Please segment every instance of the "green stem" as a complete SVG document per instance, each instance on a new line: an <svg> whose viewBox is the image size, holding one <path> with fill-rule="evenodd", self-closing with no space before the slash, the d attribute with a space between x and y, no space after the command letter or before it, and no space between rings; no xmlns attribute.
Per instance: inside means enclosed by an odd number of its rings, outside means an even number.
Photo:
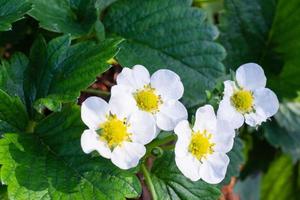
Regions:
<svg viewBox="0 0 300 200"><path fill-rule="evenodd" d="M153 140L150 144L147 145L147 152L146 156L147 155L151 154L152 149L156 147L170 142L176 139L177 138L175 134L173 134L166 136L167 137L161 139L157 139Z"/></svg>
<svg viewBox="0 0 300 200"><path fill-rule="evenodd" d="M36 125L37 123L34 121L30 120L28 123L28 124L25 131L28 133L33 133Z"/></svg>
<svg viewBox="0 0 300 200"><path fill-rule="evenodd" d="M102 95L106 96L109 96L110 94L110 92L98 90L96 89L88 88L90 89L82 90L82 92L93 94L99 96L104 96Z"/></svg>
<svg viewBox="0 0 300 200"><path fill-rule="evenodd" d="M149 173L145 164L143 163L141 166L142 171L145 179L145 182L148 188L153 200L158 200L158 199L154 186Z"/></svg>
<svg viewBox="0 0 300 200"><path fill-rule="evenodd" d="M164 150L172 150L176 147L175 146L173 143L172 145L162 146L161 148Z"/></svg>

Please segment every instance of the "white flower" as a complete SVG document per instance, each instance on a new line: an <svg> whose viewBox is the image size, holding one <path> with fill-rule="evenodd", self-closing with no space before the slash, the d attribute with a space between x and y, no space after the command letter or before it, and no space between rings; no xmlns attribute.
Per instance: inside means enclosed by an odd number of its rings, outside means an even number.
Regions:
<svg viewBox="0 0 300 200"><path fill-rule="evenodd" d="M175 133L177 134L178 138L175 148L175 160L179 169L185 176L194 181L201 179L211 184L216 184L220 182L224 179L229 161L229 157L225 154L232 149L235 132L228 124L216 119L216 117L212 106L208 105L199 108L196 112L196 119L193 128L191 128L189 122L186 120L181 121L175 128Z"/></svg>
<svg viewBox="0 0 300 200"><path fill-rule="evenodd" d="M117 85L113 86L111 94L112 94L111 101L118 105L118 109L126 109L131 110L134 112L142 112L152 116L155 120L158 128L156 132L160 129L167 131L173 130L177 123L182 120L187 118L187 111L183 104L178 100L183 96L184 88L179 76L175 73L169 70L163 69L156 71L151 77L147 69L141 65L135 65L132 69L124 68L117 78ZM150 120L148 123L152 123Z"/></svg>
<svg viewBox="0 0 300 200"><path fill-rule="evenodd" d="M236 82L228 80L224 82L225 89L224 90L224 95L223 99L220 103L219 108L217 114L218 118L226 121L231 124L234 129L238 128L242 126L245 121L249 125L254 127L259 125L277 112L279 108L279 103L277 97L274 92L267 88L265 88L266 84L266 78L263 69L258 65L254 63L248 63L239 67L236 72Z"/></svg>
<svg viewBox="0 0 300 200"><path fill-rule="evenodd" d="M148 122L154 121L152 117L142 112L136 112L132 115L124 109L120 110L114 108L114 104L109 104L102 99L97 97L90 97L84 101L81 108L81 117L83 122L87 125L89 129L84 131L81 137L81 147L85 153L89 153L95 150L99 152L100 155L111 160L115 165L122 169L128 169L137 166L139 161L144 155L146 151L144 145L151 141L155 134L155 126L148 126Z"/></svg>

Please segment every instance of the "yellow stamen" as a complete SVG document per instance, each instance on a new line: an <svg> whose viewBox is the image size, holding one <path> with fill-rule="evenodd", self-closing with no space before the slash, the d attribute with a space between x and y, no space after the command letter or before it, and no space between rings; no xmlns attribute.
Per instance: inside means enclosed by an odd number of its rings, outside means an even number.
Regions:
<svg viewBox="0 0 300 200"><path fill-rule="evenodd" d="M201 158L206 158L207 156L208 155L214 153L213 148L215 144L210 141L212 135L205 130L202 132L198 131L192 133L192 137L190 143L188 147L189 152L196 158L199 160L203 159Z"/></svg>
<svg viewBox="0 0 300 200"><path fill-rule="evenodd" d="M125 141L130 141L130 133L128 133L128 126L125 121L121 120L120 120L115 116L117 115L110 115L107 117L107 121L106 121L100 125L100 139L104 140L112 150L114 148L119 145L120 145Z"/></svg>
<svg viewBox="0 0 300 200"><path fill-rule="evenodd" d="M155 93L155 89L150 87L149 84L142 89L137 91L134 95L138 108L144 111L154 113L157 111L158 111L160 104L162 103L161 100L160 96Z"/></svg>
<svg viewBox="0 0 300 200"><path fill-rule="evenodd" d="M250 91L246 90L238 90L240 91L236 91L231 97L231 104L235 107L238 112L243 113L247 113L253 110L253 104L254 100L253 95Z"/></svg>

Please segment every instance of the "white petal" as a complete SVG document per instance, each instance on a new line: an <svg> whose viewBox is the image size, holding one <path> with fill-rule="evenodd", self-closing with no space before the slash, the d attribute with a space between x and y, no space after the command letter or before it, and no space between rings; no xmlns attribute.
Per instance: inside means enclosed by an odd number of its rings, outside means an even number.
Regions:
<svg viewBox="0 0 300 200"><path fill-rule="evenodd" d="M174 130L175 134L180 138L185 138L190 139L192 131L190 127L189 122L187 120L183 120L179 122L176 126Z"/></svg>
<svg viewBox="0 0 300 200"><path fill-rule="evenodd" d="M234 129L226 122L225 121L217 120L217 131L214 133L212 133L212 142L215 143L214 150L216 152L221 152L226 153L230 151L232 149L234 141L235 133Z"/></svg>
<svg viewBox="0 0 300 200"><path fill-rule="evenodd" d="M225 177L226 171L227 171L227 167L229 163L229 159L227 155L223 153L213 153L212 155L208 156L207 160L204 161L200 171L201 175L201 178L206 182L212 184L217 184L221 182Z"/></svg>
<svg viewBox="0 0 300 200"><path fill-rule="evenodd" d="M213 107L210 105L206 105L197 109L195 117L195 123L193 129L195 131L202 131L206 130L209 132L215 132L216 130L216 116Z"/></svg>
<svg viewBox="0 0 300 200"><path fill-rule="evenodd" d="M117 96L123 94L127 95L131 95L131 94L136 91L132 88L126 85L114 85L111 89L111 97Z"/></svg>
<svg viewBox="0 0 300 200"><path fill-rule="evenodd" d="M264 88L266 85L266 77L262 68L258 65L254 63L249 63L242 65L237 69L236 74L236 79L239 85L240 86L248 90L252 90L260 88Z"/></svg>
<svg viewBox="0 0 300 200"><path fill-rule="evenodd" d="M262 109L262 110L266 116L268 118L276 114L279 108L279 102L275 93L271 90L267 88L262 88L254 91L255 105L255 109L259 109L258 108Z"/></svg>
<svg viewBox="0 0 300 200"><path fill-rule="evenodd" d="M135 89L136 90L141 88L150 83L150 75L148 71L144 66L140 65L135 65L132 69L126 68L124 68L117 78L117 84L130 86L130 87Z"/></svg>
<svg viewBox="0 0 300 200"><path fill-rule="evenodd" d="M233 81L228 80L224 82L224 96L231 97L233 94L236 88L237 88L235 82Z"/></svg>
<svg viewBox="0 0 300 200"><path fill-rule="evenodd" d="M120 168L125 170L131 168L136 167L138 164L140 159L145 155L146 151L146 149L142 144L129 142L125 142L120 146L116 147L113 151L111 157L112 162L117 166Z"/></svg>
<svg viewBox="0 0 300 200"><path fill-rule="evenodd" d="M191 142L185 139L178 138L178 141L176 142L175 149L175 153L176 157L180 158L181 157L185 157L189 154L190 154L188 150L188 147L190 143Z"/></svg>
<svg viewBox="0 0 300 200"><path fill-rule="evenodd" d="M250 126L255 127L261 125L261 123L266 121L267 119L266 115L264 113L261 109L258 108L255 113L253 113L245 114L245 123L249 125Z"/></svg>
<svg viewBox="0 0 300 200"><path fill-rule="evenodd" d="M190 179L190 180L195 181L199 180L201 176L200 173L200 168L201 164L199 160L198 160L190 154L186 155L188 156L182 157L175 157L175 161L178 168L183 174L185 176Z"/></svg>
<svg viewBox="0 0 300 200"><path fill-rule="evenodd" d="M125 93L117 95L117 94L110 98L109 104L110 110L112 114L116 114L119 119L122 119L127 118L133 113L137 110L137 108L135 100L130 94L123 94Z"/></svg>
<svg viewBox="0 0 300 200"><path fill-rule="evenodd" d="M99 139L99 137L95 131L89 130L85 130L81 136L81 146L83 150L86 154L90 153L95 150L102 156L106 158L110 158L111 156L111 152L107 144Z"/></svg>
<svg viewBox="0 0 300 200"><path fill-rule="evenodd" d="M106 101L98 97L89 97L82 103L81 110L81 116L82 120L89 128L93 130L97 130L98 129L100 124L105 121L106 117L106 116L109 112L109 107Z"/></svg>
<svg viewBox="0 0 300 200"><path fill-rule="evenodd" d="M185 157L188 153L188 147L190 143L192 130L191 129L187 120L182 120L184 121L179 122L175 128L174 131L175 133L178 137L178 139L175 146L175 155L178 157Z"/></svg>
<svg viewBox="0 0 300 200"><path fill-rule="evenodd" d="M239 128L243 125L244 121L244 119L243 115L236 111L234 107L231 105L230 100L229 98L225 98L220 102L219 107L217 113L217 118L221 120L223 120L230 124L231 127L235 129Z"/></svg>
<svg viewBox="0 0 300 200"><path fill-rule="evenodd" d="M153 140L156 136L156 123L153 116L150 114L146 112L141 111L137 111L131 115L129 121L130 127L129 132L133 133L132 134L131 138L133 142L136 142L142 144L147 144Z"/></svg>
<svg viewBox="0 0 300 200"><path fill-rule="evenodd" d="M175 73L172 71L166 69L162 69L157 71L151 76L151 86L156 89L157 92L162 96L163 100L174 99L174 100L178 100L182 97L184 92L184 88L179 76Z"/></svg>
<svg viewBox="0 0 300 200"><path fill-rule="evenodd" d="M170 100L165 102L164 102L162 106L160 107L160 111L156 114L157 126L161 129L166 131L170 131L174 129L177 124L182 120L188 119L187 118L187 111L184 105L180 102L176 100Z"/></svg>

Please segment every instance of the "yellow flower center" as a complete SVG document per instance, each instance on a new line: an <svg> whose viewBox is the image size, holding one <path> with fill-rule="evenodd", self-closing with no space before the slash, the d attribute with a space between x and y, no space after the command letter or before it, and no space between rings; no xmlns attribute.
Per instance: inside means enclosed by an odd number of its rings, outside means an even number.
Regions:
<svg viewBox="0 0 300 200"><path fill-rule="evenodd" d="M201 158L206 158L206 156L213 153L213 148L215 144L210 141L212 135L205 130L202 132L198 131L192 133L192 137L190 143L188 147L189 152L196 158L199 160L203 159Z"/></svg>
<svg viewBox="0 0 300 200"><path fill-rule="evenodd" d="M254 98L252 93L250 91L244 90L240 90L236 92L231 96L231 102L234 107L235 107L238 112L243 113L247 113L251 111L252 111L253 107Z"/></svg>
<svg viewBox="0 0 300 200"><path fill-rule="evenodd" d="M134 95L138 108L144 111L154 113L157 111L158 111L159 107L162 102L160 96L155 93L155 89L150 87L149 84L142 89L137 91Z"/></svg>
<svg viewBox="0 0 300 200"><path fill-rule="evenodd" d="M116 146L120 145L125 141L130 141L130 133L128 133L128 127L125 121L121 120L119 120L115 115L111 115L107 117L107 121L106 121L100 125L100 138L106 142L111 149L115 148Z"/></svg>

